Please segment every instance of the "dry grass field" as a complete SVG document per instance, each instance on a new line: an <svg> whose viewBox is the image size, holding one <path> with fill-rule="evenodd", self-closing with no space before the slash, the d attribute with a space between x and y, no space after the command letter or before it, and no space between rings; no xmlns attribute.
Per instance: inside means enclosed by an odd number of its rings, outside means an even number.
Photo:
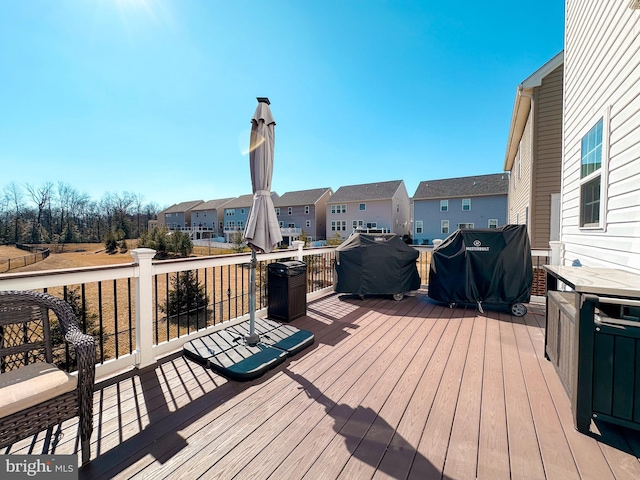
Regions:
<svg viewBox="0 0 640 480"><path fill-rule="evenodd" d="M98 243L85 243L81 244L74 244L58 245L58 249L63 249L60 253L53 250L49 257L39 262L12 269L10 273L27 272L105 265L124 264L134 262L130 252L109 254L104 251L104 244ZM17 259L28 255L30 253L11 246L0 246L0 261L11 259ZM230 250L202 247L194 247L193 255L198 256L216 255L230 253ZM129 250L136 248L137 240L127 240Z"/></svg>

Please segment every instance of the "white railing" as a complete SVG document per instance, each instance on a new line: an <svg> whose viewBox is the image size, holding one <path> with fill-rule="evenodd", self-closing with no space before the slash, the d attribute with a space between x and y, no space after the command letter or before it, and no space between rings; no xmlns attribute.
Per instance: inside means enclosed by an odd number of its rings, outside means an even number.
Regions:
<svg viewBox="0 0 640 480"><path fill-rule="evenodd" d="M136 367L141 368L155 363L156 359L168 353L179 350L189 340L247 319L248 313L241 313L237 318L225 319L220 323L164 341L154 342L154 313L157 309L154 288L156 280L159 276L187 271L197 271L201 269L228 269L249 264L249 253L159 261L152 261L156 251L149 249L141 248L130 251L135 262L119 265L81 268L23 273L11 273L0 275L0 290L35 290L39 291L60 290L70 285L103 284L108 285L119 280L130 280L134 282L133 290L135 297L131 311L135 313L135 324L131 326L135 340L135 349L129 353L102 361L98 360L96 367L96 378L103 378L124 370ZM305 256L332 253L336 248L320 248L304 251L300 241L297 249L273 251L273 253L256 255L258 262L270 262L293 257L302 261ZM322 294L322 289L308 294L308 298L312 299ZM102 320L102 310L99 314ZM260 309L257 314L263 313Z"/></svg>
<svg viewBox="0 0 640 480"><path fill-rule="evenodd" d="M56 295L64 289L66 295L68 286L82 285L82 296L92 287L102 295L92 303L99 303L100 333L110 331L113 327L107 318L103 329L103 315L102 298L108 296L109 284L113 283L113 303L119 305L121 310L113 314L117 338L118 323L126 323L120 317L129 316L129 326L122 327L129 339L131 347L124 347L124 353L119 355L117 345L114 355L103 355L97 359L96 374L98 378L108 376L120 371L136 367L140 368L154 364L157 358L182 348L183 344L194 338L248 319L249 314L245 307L248 303L244 286L248 280L244 273L249 260L249 253L159 261L153 261L154 250L141 248L130 251L135 262L111 266L91 267L23 273L9 273L0 275L0 290L49 290ZM205 321L204 328L197 327L184 333L180 333L180 316L178 316L178 331L158 336L158 306L164 293L158 290L158 278L163 279L167 291L170 277L186 271L204 271L205 282L210 277L210 290L216 295L216 281L219 285L218 296L223 297L222 289L229 297L213 303L215 311L215 304L228 305L228 310L218 316L219 321L210 325ZM324 294L331 286L331 273L327 274L326 270L331 268L335 247L312 248L303 250L301 242L294 242L295 249L280 250L267 254L258 254L257 259L263 270L267 263L292 258L308 262L307 282L308 300ZM534 270L534 295L544 295L545 287L542 265L550 263L550 252L545 250L532 251ZM418 268L423 286L427 285L433 246L414 246L420 253ZM115 292L117 281L130 285L118 300ZM231 309L233 281L236 285L235 308ZM265 303L259 302L257 316L264 313ZM315 264L319 265L320 277L312 277ZM125 313L122 305L128 300L131 305ZM167 317L161 320L167 325ZM314 257L323 261L317 263ZM104 351L103 344L99 350Z"/></svg>

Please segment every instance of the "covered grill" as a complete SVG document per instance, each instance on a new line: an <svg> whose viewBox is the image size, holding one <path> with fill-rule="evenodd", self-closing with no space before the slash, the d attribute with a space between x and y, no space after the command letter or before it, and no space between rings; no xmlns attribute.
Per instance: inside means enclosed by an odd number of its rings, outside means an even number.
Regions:
<svg viewBox="0 0 640 480"><path fill-rule="evenodd" d="M397 234L374 234L354 233L336 249L336 260L334 270L334 288L336 292L360 295L392 294L396 300L402 299L403 294L420 288L421 280L417 270L416 261L419 256L419 252L404 242Z"/></svg>
<svg viewBox="0 0 640 480"><path fill-rule="evenodd" d="M482 312L482 303L510 307L513 314L520 316L526 314L526 307L522 304L530 301L533 276L530 246L526 225L506 225L499 228L485 229L468 229L458 230L452 234L438 247L434 249L430 267L428 295L434 300L446 302L452 305L459 303L477 303Z"/></svg>

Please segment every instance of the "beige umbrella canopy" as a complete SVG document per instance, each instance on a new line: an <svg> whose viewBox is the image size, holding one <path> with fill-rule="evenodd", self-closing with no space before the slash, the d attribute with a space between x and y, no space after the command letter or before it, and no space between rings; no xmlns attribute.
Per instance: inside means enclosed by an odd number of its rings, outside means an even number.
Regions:
<svg viewBox="0 0 640 480"><path fill-rule="evenodd" d="M256 280L255 273L257 263L256 252L271 252L282 239L280 230L271 195L271 186L274 158L275 130L275 123L270 110L268 97L257 97L258 105L251 121L252 125L250 140L250 167L253 195L253 202L244 233L244 238L252 251L250 278L249 306L250 312L250 333L246 340L249 345L256 345L259 341L259 335L255 333Z"/></svg>
<svg viewBox="0 0 640 480"><path fill-rule="evenodd" d="M253 251L269 253L283 240L271 196L271 187L274 159L275 129L275 122L272 116L268 98L258 97L258 105L251 121L252 123L250 142L250 167L252 186L254 196L252 206L244 233L244 239Z"/></svg>

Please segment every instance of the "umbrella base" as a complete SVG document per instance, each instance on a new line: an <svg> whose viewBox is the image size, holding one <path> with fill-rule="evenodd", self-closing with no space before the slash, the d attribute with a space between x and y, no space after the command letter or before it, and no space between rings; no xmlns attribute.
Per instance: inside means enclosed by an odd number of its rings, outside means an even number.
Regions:
<svg viewBox="0 0 640 480"><path fill-rule="evenodd" d="M182 351L185 356L209 367L229 378L244 381L259 377L267 371L283 362L288 356L292 356L313 344L314 336L312 332L298 329L290 325L284 325L269 319L255 319L255 336L259 337L259 341L252 345L248 340L250 325L248 320L233 326L198 338L185 343Z"/></svg>
<svg viewBox="0 0 640 480"><path fill-rule="evenodd" d="M252 334L254 335L249 335L245 337L245 340L248 345L253 346L257 345L260 341L260 336L256 333Z"/></svg>

